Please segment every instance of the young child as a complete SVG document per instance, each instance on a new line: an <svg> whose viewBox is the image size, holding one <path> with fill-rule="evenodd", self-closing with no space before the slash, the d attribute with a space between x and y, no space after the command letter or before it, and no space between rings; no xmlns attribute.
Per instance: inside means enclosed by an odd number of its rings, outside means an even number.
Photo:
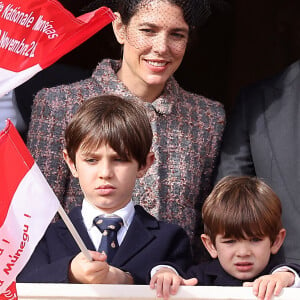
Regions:
<svg viewBox="0 0 300 300"><path fill-rule="evenodd" d="M218 183L205 201L202 210L202 215L205 233L201 235L202 242L213 259L214 260L190 267L185 274L173 265L182 276L177 275L173 268L162 267L151 277L150 288L156 288L158 297L162 296L166 299L177 292L179 285L207 285L230 286L253 286L253 293L261 299L270 299L273 294L278 295L283 287L294 286L295 276L298 277L294 270L287 267L279 269L274 273L269 275L275 267L284 262L277 253L283 243L286 232L282 226L281 217L281 204L279 199L267 184L255 177L225 177ZM300 266L290 265L298 271ZM183 278L192 278L187 281Z"/></svg>
<svg viewBox="0 0 300 300"><path fill-rule="evenodd" d="M78 178L84 195L82 207L74 207L69 216L90 252L93 261L89 261L80 250L67 228L61 220L50 225L26 266L18 277L18 282L91 283L145 284L150 266L161 261L171 261L185 269L190 265L192 260L189 239L184 230L178 226L158 221L150 215L140 206L134 206L131 197L135 184L136 179L143 176L154 160L154 155L150 150L152 142L152 130L144 108L132 101L127 101L115 96L106 95L98 97L85 101L74 116L68 126L65 134L66 146L63 155L73 175ZM102 216L119 218L115 224L109 225L103 233L98 228L107 221L100 218ZM113 236L114 229L120 226L117 237Z"/></svg>

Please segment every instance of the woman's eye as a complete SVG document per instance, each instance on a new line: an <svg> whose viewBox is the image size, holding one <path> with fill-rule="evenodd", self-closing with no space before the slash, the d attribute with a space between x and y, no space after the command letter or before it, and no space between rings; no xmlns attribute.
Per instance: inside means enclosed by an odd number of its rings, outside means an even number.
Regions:
<svg viewBox="0 0 300 300"><path fill-rule="evenodd" d="M174 32L176 33L172 33L172 36L178 39L184 39L187 37L183 34L179 33Z"/></svg>
<svg viewBox="0 0 300 300"><path fill-rule="evenodd" d="M155 33L156 32L152 29L148 28L141 28L140 31L144 33L151 34Z"/></svg>

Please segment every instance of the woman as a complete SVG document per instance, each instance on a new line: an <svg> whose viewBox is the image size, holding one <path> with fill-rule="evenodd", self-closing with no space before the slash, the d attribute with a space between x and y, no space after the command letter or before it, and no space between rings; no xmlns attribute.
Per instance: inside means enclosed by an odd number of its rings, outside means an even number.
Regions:
<svg viewBox="0 0 300 300"><path fill-rule="evenodd" d="M77 181L72 177L62 159L63 135L66 125L80 104L86 99L102 94L115 94L136 101L142 101L147 108L154 135L153 150L157 159L144 178L138 181L134 194L134 200L159 219L176 223L185 228L191 238L195 237L196 212L212 187L212 174L215 167L224 125L224 111L221 104L183 90L172 76L182 62L190 33L205 10L200 8L208 1L164 0L120 0L116 19L113 23L113 29L117 40L123 47L123 55L121 61L103 60L96 68L91 78L76 83L43 90L38 93L34 102L32 116L28 138L28 146L41 169L63 205L68 210L83 200Z"/></svg>

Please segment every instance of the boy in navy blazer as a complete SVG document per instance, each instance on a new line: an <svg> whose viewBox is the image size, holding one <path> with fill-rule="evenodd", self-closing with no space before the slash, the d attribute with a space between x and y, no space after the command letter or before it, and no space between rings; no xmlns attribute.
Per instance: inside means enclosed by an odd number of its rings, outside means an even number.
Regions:
<svg viewBox="0 0 300 300"><path fill-rule="evenodd" d="M203 243L213 260L190 267L187 272L183 272L177 267L171 264L174 268L158 266L152 271L153 275L150 284L151 288L156 288L158 297L163 296L166 300L169 295L177 292L179 285L197 285L238 286L253 286L253 292L260 299L271 299L272 295L278 295L283 287L299 286L299 277L296 271L300 272L300 266L293 264L284 265L284 260L277 253L282 245L286 232L282 226L281 217L281 204L279 199L269 186L256 177L243 176L239 177L228 176L222 179L215 187L204 203L202 210L202 217L204 225L204 233L201 237ZM179 276L175 269L183 276ZM187 280L183 278L191 278Z"/></svg>
<svg viewBox="0 0 300 300"><path fill-rule="evenodd" d="M136 179L143 176L154 160L154 154L150 151L152 142L152 130L145 110L139 104L127 101L115 96L106 95L97 97L84 102L72 119L67 128L65 135L66 145L63 155L73 175L77 177L84 194L82 206L73 208L69 216L88 249L93 260L89 261L80 250L64 223L60 220L50 225L28 263L17 278L17 282L89 283L146 284L147 276L150 266L162 261L171 261L184 270L190 265L192 260L191 249L188 236L179 226L158 221L140 206L134 206L131 197ZM108 253L95 251L107 237L107 232L102 232L98 229L94 220L100 215L119 217L121 226L117 233L117 239L108 245L116 251L109 264L107 260Z"/></svg>

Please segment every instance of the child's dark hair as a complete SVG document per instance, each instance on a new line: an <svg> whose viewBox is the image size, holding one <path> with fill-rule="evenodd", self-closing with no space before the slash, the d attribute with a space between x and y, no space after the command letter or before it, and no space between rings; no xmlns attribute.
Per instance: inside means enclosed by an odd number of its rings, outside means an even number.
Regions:
<svg viewBox="0 0 300 300"><path fill-rule="evenodd" d="M146 165L146 160L152 144L152 129L144 106L136 102L125 100L117 96L109 95L103 95L84 101L73 117L68 126L65 132L66 149L71 160L75 163L76 153L80 147L84 151L89 152L95 150L102 144L107 144L115 150L122 159L127 160L135 159L138 163L140 167Z"/></svg>
<svg viewBox="0 0 300 300"><path fill-rule="evenodd" d="M204 202L202 210L202 217L204 225L204 231L210 238L213 243L215 243L216 235L221 233L226 238L244 239L254 237L261 237L268 236L273 244L282 226L281 216L282 210L280 200L270 187L261 180L255 177L243 176L227 176L218 182L211 193Z"/></svg>

